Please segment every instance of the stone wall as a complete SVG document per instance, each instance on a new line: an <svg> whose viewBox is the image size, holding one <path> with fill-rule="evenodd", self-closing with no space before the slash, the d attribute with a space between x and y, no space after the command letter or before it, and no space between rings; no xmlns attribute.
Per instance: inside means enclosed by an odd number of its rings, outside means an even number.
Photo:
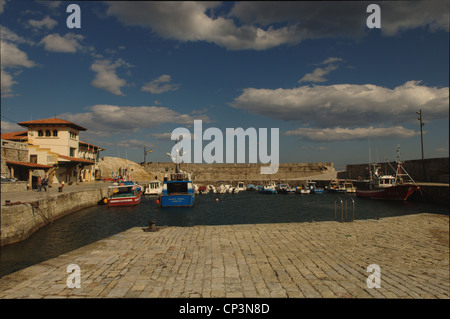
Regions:
<svg viewBox="0 0 450 319"><path fill-rule="evenodd" d="M6 161L28 162L28 149L26 143L17 142L1 139L1 175L7 178L11 178L10 174L10 170L6 164Z"/></svg>
<svg viewBox="0 0 450 319"><path fill-rule="evenodd" d="M438 158L424 159L423 163L422 165L422 160L410 160L404 161L403 166L405 169L416 182L449 183L449 157L444 158ZM351 164L346 166L346 172L337 176L341 178L358 179L358 175L363 179L368 179L369 175L368 164ZM380 163L383 174L386 170L389 174L395 173L389 165L388 163ZM396 163L391 161L390 163L395 169Z"/></svg>
<svg viewBox="0 0 450 319"><path fill-rule="evenodd" d="M107 196L108 189L96 189L67 193L63 193L31 202L10 206L1 206L1 233L0 244L5 245L17 242L26 239L34 232L40 228L61 217L81 209L96 205L103 197Z"/></svg>
<svg viewBox="0 0 450 319"><path fill-rule="evenodd" d="M18 192L27 191L27 186L28 182L22 181L18 181L16 182L2 182L1 185L1 192L2 194L8 192Z"/></svg>
<svg viewBox="0 0 450 319"><path fill-rule="evenodd" d="M181 169L191 174L194 181L199 185L205 182L217 182L221 181L237 183L239 181L247 182L252 181L287 180L327 179L334 178L336 174L333 163L323 162L325 163L283 163L279 164L278 172L274 174L261 174L260 169L270 164L193 164L183 163L179 165ZM156 177L161 181L167 173L173 172L175 165L176 164L169 162L163 163L146 163L143 167L153 178Z"/></svg>

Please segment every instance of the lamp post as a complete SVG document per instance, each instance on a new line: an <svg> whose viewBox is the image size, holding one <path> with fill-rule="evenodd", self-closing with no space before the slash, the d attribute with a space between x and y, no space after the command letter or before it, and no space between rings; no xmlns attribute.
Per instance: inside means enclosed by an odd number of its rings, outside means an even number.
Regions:
<svg viewBox="0 0 450 319"><path fill-rule="evenodd" d="M424 159L423 142L423 128L424 124L422 120L422 112L423 111L419 110L420 111L415 113L419 115L418 119L420 122L420 126L421 144L421 149L422 167L422 175L423 173L422 179L425 180L425 174Z"/></svg>

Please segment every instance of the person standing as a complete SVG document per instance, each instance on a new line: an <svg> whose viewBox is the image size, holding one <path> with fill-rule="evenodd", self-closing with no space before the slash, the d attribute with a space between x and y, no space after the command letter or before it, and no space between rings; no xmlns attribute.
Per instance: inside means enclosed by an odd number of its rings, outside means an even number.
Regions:
<svg viewBox="0 0 450 319"><path fill-rule="evenodd" d="M39 175L37 179L37 184L38 192L39 192L41 191L42 181L41 177Z"/></svg>

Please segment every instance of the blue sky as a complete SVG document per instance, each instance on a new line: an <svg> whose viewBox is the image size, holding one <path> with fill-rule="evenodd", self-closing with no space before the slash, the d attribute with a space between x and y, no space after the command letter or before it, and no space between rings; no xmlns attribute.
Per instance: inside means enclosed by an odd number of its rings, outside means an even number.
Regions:
<svg viewBox="0 0 450 319"><path fill-rule="evenodd" d="M397 144L401 146L402 159L420 159L420 134L416 111L422 110L424 121L424 150L426 158L448 156L449 150L449 1L400 1L381 3L381 29L369 29L366 25L368 2L184 2L16 1L0 0L2 84L2 132L22 130L13 123L56 116L89 128L79 136L84 141L105 147L104 156L120 156L138 162L143 161L143 148L153 149L146 161L166 161L174 142L170 140L170 133L179 126L193 130L194 119L203 119L203 128L216 127L225 132L225 128L279 128L280 162L333 162L339 170L347 164L368 162L370 146L373 161L395 160ZM65 11L70 3L79 4L81 12L81 28L68 29L66 21L70 14Z"/></svg>

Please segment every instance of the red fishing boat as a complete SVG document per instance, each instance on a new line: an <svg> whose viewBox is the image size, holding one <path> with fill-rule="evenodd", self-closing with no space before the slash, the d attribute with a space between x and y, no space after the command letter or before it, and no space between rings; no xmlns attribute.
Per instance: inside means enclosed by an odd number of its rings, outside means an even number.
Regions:
<svg viewBox="0 0 450 319"><path fill-rule="evenodd" d="M395 175L382 175L380 171L381 167L375 164L373 174L368 184L368 189L356 189L356 195L360 197L365 197L373 199L400 200L407 200L413 193L419 189L419 187L413 180L403 167L401 162L397 159L397 167L395 170Z"/></svg>
<svg viewBox="0 0 450 319"><path fill-rule="evenodd" d="M108 188L113 192L106 201L108 206L133 206L139 204L141 200L142 191L142 187L136 183L131 181L126 181L124 182L116 183Z"/></svg>

